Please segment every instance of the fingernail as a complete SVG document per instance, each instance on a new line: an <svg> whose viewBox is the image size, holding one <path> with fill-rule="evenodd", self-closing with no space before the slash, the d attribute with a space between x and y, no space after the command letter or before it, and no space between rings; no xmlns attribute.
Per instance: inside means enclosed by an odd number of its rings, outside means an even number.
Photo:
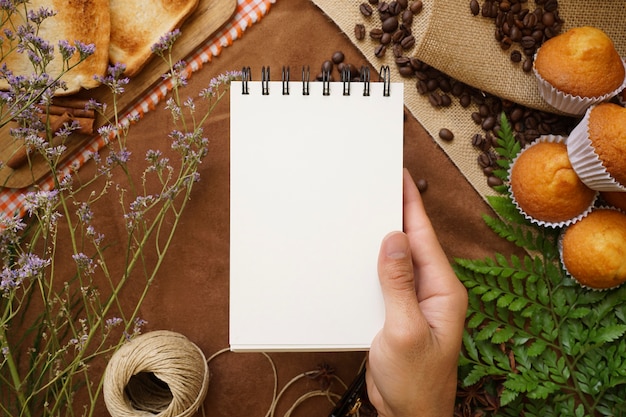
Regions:
<svg viewBox="0 0 626 417"><path fill-rule="evenodd" d="M405 234L401 232L392 232L385 238L384 243L384 250L387 257L394 259L399 259L403 258L407 256L409 247L408 245L408 241Z"/></svg>

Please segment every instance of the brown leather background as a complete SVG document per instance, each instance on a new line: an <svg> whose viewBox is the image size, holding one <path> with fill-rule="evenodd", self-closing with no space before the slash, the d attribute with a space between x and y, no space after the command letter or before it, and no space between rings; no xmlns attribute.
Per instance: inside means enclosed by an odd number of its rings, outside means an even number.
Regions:
<svg viewBox="0 0 626 417"><path fill-rule="evenodd" d="M206 131L211 142L210 152L201 169L201 181L197 184L167 258L140 312L140 316L149 322L143 331L166 329L184 334L201 348L207 357L228 345L229 199L229 102L225 99L217 108ZM185 94L193 96L215 76L227 70L237 70L250 65L254 79L259 79L262 65L272 67L272 80L279 80L281 66L292 66L292 79L299 80L301 65L310 65L313 73L337 50L344 51L347 61L359 67L367 62L334 24L307 0L282 0L273 5L268 15L245 32L244 36L193 75ZM405 164L416 179L423 178L430 184L423 196L427 210L446 252L451 260L455 257L485 258L496 252L510 253L513 248L490 231L480 217L490 209L417 121L409 115L405 124ZM269 363L260 353L225 353L210 363L211 377L208 395L204 404L205 415L214 417L265 416L271 401L274 381ZM326 362L336 369L337 375L349 383L365 355L361 352L350 353L286 353L270 354L277 367L279 390L293 377ZM131 128L129 141L133 159L141 161L147 149L168 147L167 133L174 127L162 103ZM99 222L99 228L110 239L123 236L124 228L115 192L109 193L100 204L111 207ZM282 416L296 398L305 392L319 388L319 382L305 378L289 389L276 414ZM324 398L318 397L306 401L293 415L311 417L328 415L332 405ZM345 306L327 305L322 298L319 302L319 309L342 309L359 300L348 300ZM132 299L143 283L132 283L123 298ZM86 178L94 167L89 163L81 172ZM341 387L335 383L331 389L341 394ZM103 404L99 416L108 416ZM112 255L119 249L110 248Z"/></svg>

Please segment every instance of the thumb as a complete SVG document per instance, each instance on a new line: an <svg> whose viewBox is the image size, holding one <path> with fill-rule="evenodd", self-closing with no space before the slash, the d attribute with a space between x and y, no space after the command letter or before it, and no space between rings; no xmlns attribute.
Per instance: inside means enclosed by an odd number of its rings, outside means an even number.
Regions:
<svg viewBox="0 0 626 417"><path fill-rule="evenodd" d="M412 259L409 240L406 234L402 232L392 232L385 237L381 245L378 262L378 272L385 305L386 319L386 324L400 325L420 314L417 300Z"/></svg>

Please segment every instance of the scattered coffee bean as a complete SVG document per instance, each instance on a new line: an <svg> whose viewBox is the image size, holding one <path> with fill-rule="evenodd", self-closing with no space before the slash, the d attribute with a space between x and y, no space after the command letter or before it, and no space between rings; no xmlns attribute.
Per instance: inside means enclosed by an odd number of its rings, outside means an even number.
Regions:
<svg viewBox="0 0 626 417"><path fill-rule="evenodd" d="M370 30L369 34L370 38L374 39L375 40L379 40L382 38L383 34L384 33L382 29L378 28L374 28Z"/></svg>
<svg viewBox="0 0 626 417"><path fill-rule="evenodd" d="M531 72L533 67L533 60L530 58L526 58L528 59L525 59L522 65L523 71L529 73L527 72Z"/></svg>
<svg viewBox="0 0 626 417"><path fill-rule="evenodd" d="M343 52L341 51L337 51L332 55L331 59L334 64L339 64L343 62L345 58L345 56Z"/></svg>
<svg viewBox="0 0 626 417"><path fill-rule="evenodd" d="M380 43L375 49L374 53L376 57L381 58L385 55L387 49L385 45L381 44Z"/></svg>
<svg viewBox="0 0 626 417"><path fill-rule="evenodd" d="M410 27L412 25L414 16L413 11L412 13L410 9L406 9L402 14L402 21L403 25Z"/></svg>
<svg viewBox="0 0 626 417"><path fill-rule="evenodd" d="M373 10L370 4L366 3L361 3L359 9L362 15L368 17L372 16L373 12Z"/></svg>
<svg viewBox="0 0 626 417"><path fill-rule="evenodd" d="M398 19L394 16L390 17L389 17L382 22L382 30L387 33L391 33L395 31L398 27L399 24Z"/></svg>
<svg viewBox="0 0 626 417"><path fill-rule="evenodd" d="M415 39L413 35L408 35L402 39L401 43L400 43L403 49L407 50L412 48L415 44Z"/></svg>
<svg viewBox="0 0 626 417"><path fill-rule="evenodd" d="M452 131L446 128L442 128L439 132L439 136L442 140L447 141L451 141L454 139L454 135Z"/></svg>
<svg viewBox="0 0 626 417"><path fill-rule="evenodd" d="M422 11L423 7L423 3L422 0L415 0L417 1L413 1L410 6L410 9L413 14L418 14Z"/></svg>
<svg viewBox="0 0 626 417"><path fill-rule="evenodd" d="M355 38L358 40L363 40L365 37L366 29L364 25L359 23L358 22L355 26L354 31Z"/></svg>
<svg viewBox="0 0 626 417"><path fill-rule="evenodd" d="M420 193L424 193L428 188L428 184L427 180L423 178L419 178L416 183L417 188Z"/></svg>
<svg viewBox="0 0 626 417"><path fill-rule="evenodd" d="M472 15L477 16L480 12L480 6L478 1L476 0L471 0L470 3L470 10L472 14Z"/></svg>
<svg viewBox="0 0 626 417"><path fill-rule="evenodd" d="M487 183L490 187L494 187L503 185L503 183L501 179L493 175L489 175L491 176L488 176Z"/></svg>

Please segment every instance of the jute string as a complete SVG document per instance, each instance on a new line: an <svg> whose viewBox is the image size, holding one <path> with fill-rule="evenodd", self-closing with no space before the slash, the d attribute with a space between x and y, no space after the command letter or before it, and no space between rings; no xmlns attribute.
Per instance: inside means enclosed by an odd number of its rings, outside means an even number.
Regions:
<svg viewBox="0 0 626 417"><path fill-rule="evenodd" d="M510 51L502 51L494 37L495 27L493 19L471 15L468 0L423 0L423 11L414 18L412 32L416 40L415 47L406 55L415 57L462 82L497 96L529 107L547 111L554 111L540 98L534 76L521 70L520 65L510 62ZM361 15L359 7L363 0L312 0L352 41L374 68L388 64L392 71L392 81L404 83L405 105L456 165L482 197L493 194L477 162L478 152L471 144L472 135L482 132L471 119L471 113L478 109L473 105L464 109L456 100L451 107L443 109L432 108L427 97L419 94L415 87L415 78L402 78L397 71L392 52L388 51L382 59L374 55L375 41L368 38L358 42L354 36L355 23L364 23L367 33L375 27L380 27L380 20L376 14L368 18ZM560 0L559 5L559 14L565 21L563 32L573 27L588 25L598 27L605 31L613 40L619 53L626 58L626 37L623 33L626 16L625 2L621 0ZM437 137L440 128L449 128L456 137L452 142L444 142ZM530 0L527 5L532 11L535 7L534 1Z"/></svg>
<svg viewBox="0 0 626 417"><path fill-rule="evenodd" d="M154 331L139 336L124 345L113 355L106 368L103 387L103 393L106 406L112 417L191 417L202 404L207 392L209 380L209 372L207 360L201 350L184 336L171 331Z"/></svg>

